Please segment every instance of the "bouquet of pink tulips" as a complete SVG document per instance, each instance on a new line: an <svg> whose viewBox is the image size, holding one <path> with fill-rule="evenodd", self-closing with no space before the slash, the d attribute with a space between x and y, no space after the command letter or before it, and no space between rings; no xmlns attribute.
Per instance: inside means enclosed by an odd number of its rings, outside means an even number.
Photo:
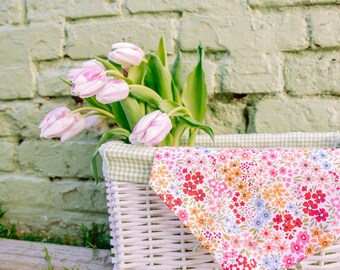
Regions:
<svg viewBox="0 0 340 270"><path fill-rule="evenodd" d="M182 66L180 53L179 52L170 70L168 66L167 55L162 37L159 42L158 53L145 53L142 49L133 44L123 42L112 44L112 51L108 53L108 59L97 58L83 63L82 68L71 70L64 81L71 86L72 95L82 98L89 105L72 111L65 107L57 107L46 115L39 127L41 131L40 136L46 138L60 137L62 142L77 135L86 128L97 128L103 135L99 141L98 146L108 140L116 137L132 144L149 146L164 145L174 146L178 145L183 134L188 131L188 145L194 145L195 137L199 129L203 130L213 138L213 130L202 123L206 114L207 90L203 68L203 52L201 46L198 47L198 63L187 77L186 81L182 84ZM95 178L97 179L96 151L92 160L92 168ZM114 124L114 128L110 129L100 124L109 121Z"/></svg>

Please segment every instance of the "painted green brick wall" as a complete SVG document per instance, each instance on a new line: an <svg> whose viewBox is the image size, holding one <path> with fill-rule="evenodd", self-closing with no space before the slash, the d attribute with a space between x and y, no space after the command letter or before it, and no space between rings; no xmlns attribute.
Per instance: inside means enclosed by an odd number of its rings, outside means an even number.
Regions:
<svg viewBox="0 0 340 270"><path fill-rule="evenodd" d="M182 49L187 70L192 67L196 57L195 49L200 42L206 49L205 66L209 88L210 98L207 121L214 127L217 133L248 133L308 131L335 131L340 129L340 0L334 0L185 0L96 0L92 1L68 0L2 0L0 13L0 202L8 210L7 219L17 224L20 231L40 231L61 236L79 236L80 224L107 223L106 206L103 183L96 186L90 179L89 162L97 137L90 133L81 135L72 141L61 143L57 140L40 140L37 127L44 114L57 105L77 106L70 96L70 91L57 77L94 55L105 56L113 42L125 40L141 45L147 50L155 50L161 34L165 39L171 58L177 49Z"/></svg>

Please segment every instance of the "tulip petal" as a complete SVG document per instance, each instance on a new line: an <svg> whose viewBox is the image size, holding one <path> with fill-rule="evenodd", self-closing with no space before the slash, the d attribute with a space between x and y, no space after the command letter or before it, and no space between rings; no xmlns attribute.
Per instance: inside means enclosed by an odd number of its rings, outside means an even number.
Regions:
<svg viewBox="0 0 340 270"><path fill-rule="evenodd" d="M99 91L96 95L96 99L100 102L104 104L112 103L118 101L125 99L129 94L129 87L127 83L125 81L116 79L108 78L107 82L104 88Z"/></svg>
<svg viewBox="0 0 340 270"><path fill-rule="evenodd" d="M65 132L74 124L75 120L74 116L71 114L67 114L69 115L66 115L62 118L56 121L49 126L44 130L41 132L40 137L49 138L57 137L62 135Z"/></svg>
<svg viewBox="0 0 340 270"><path fill-rule="evenodd" d="M81 117L79 113L72 116L74 116L74 124L67 130L61 135L61 141L63 142L77 135L85 129L85 125L86 125L84 118Z"/></svg>
<svg viewBox="0 0 340 270"><path fill-rule="evenodd" d="M48 113L43 119L39 126L39 127L42 131L44 130L53 123L57 120L63 117L71 111L68 108L64 107L57 107Z"/></svg>

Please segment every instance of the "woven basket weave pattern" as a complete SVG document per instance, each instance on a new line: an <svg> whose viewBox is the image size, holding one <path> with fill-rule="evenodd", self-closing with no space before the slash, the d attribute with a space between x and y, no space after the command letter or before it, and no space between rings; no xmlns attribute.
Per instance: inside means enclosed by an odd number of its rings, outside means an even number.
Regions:
<svg viewBox="0 0 340 270"><path fill-rule="evenodd" d="M117 172L129 159L124 157L124 151L119 148L122 144L111 143L101 149L101 153L104 159L104 171L107 187L107 198L111 235L112 252L114 256L112 258L115 270L136 269L154 270L175 269L220 269L211 256L205 249L200 247L199 242L168 208L154 192L148 188L145 173L138 177L125 178L125 173ZM315 256L310 257L290 270L340 270L340 244L329 247ZM154 152L146 153L140 153L145 149L138 148L131 158L131 162L137 162L136 168L141 168L145 171L152 161ZM325 147L332 147L339 141L338 134L333 139L320 143ZM131 176L136 174L132 164L127 165L131 170ZM318 147L320 142L313 142L309 147ZM304 145L303 140L295 146ZM136 160L136 156L140 159L139 155L143 156L142 160Z"/></svg>

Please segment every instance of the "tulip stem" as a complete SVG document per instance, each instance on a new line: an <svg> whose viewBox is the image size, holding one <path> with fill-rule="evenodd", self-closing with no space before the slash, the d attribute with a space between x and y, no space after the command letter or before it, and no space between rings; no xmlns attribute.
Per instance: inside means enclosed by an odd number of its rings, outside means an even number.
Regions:
<svg viewBox="0 0 340 270"><path fill-rule="evenodd" d="M170 117L176 112L183 109L183 107L177 107L171 110L171 111L166 114Z"/></svg>
<svg viewBox="0 0 340 270"><path fill-rule="evenodd" d="M76 113L86 111L95 111L102 115L106 116L114 120L115 120L115 116L109 112L105 110L99 108L93 107L81 107L83 108L79 108L73 111L72 112L72 113Z"/></svg>
<svg viewBox="0 0 340 270"><path fill-rule="evenodd" d="M199 129L191 129L190 132L188 144L188 146L193 146L195 145L196 137L198 130Z"/></svg>

